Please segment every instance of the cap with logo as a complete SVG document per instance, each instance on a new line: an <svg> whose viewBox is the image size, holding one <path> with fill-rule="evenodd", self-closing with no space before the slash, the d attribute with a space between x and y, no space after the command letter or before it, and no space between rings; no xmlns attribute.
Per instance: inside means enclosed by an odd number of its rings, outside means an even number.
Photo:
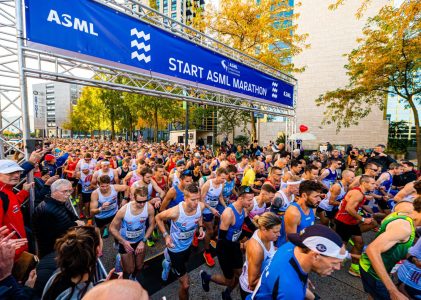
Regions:
<svg viewBox="0 0 421 300"><path fill-rule="evenodd" d="M309 227L305 228L301 234L296 233L292 234L288 234L288 240L295 245L303 248L306 247L315 252L321 254L321 255L340 259L344 259L348 257L348 252L346 251L341 255L341 251L343 244L341 237L333 230L326 226L317 224Z"/></svg>
<svg viewBox="0 0 421 300"><path fill-rule="evenodd" d="M10 160L0 160L0 174L9 174L18 171L24 171L24 170L17 162Z"/></svg>
<svg viewBox="0 0 421 300"><path fill-rule="evenodd" d="M44 160L48 162L54 160L55 158L55 156L51 154L46 154L44 158Z"/></svg>

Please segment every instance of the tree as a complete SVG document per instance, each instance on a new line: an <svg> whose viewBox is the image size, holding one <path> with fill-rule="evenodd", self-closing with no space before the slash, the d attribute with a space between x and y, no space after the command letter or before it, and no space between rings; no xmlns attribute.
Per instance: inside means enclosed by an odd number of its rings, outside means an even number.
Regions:
<svg viewBox="0 0 421 300"><path fill-rule="evenodd" d="M397 139L401 139L403 133L408 133L409 129L409 126L407 121L406 121L400 120L402 121L391 121L389 124L389 138Z"/></svg>
<svg viewBox="0 0 421 300"><path fill-rule="evenodd" d="M69 121L65 123L63 127L73 131L90 132L93 138L94 130L102 130L108 127L107 121L108 121L105 117L106 113L106 109L103 103L100 98L100 89L91 87L84 87L81 94L80 98L78 100L77 105L73 106L72 112L69 117Z"/></svg>
<svg viewBox="0 0 421 300"><path fill-rule="evenodd" d="M250 113L246 111L239 111L235 109L229 108L218 108L218 131L227 135L231 133L234 139L236 133L234 132L236 128L241 128L245 131L247 131L247 125L250 121Z"/></svg>
<svg viewBox="0 0 421 300"><path fill-rule="evenodd" d="M203 32L208 30L211 34L216 33L216 38L220 41L253 57L275 68L287 73L298 72L302 72L305 68L297 68L290 58L301 52L303 47L308 47L305 43L307 36L306 34L296 34L297 25L293 24L293 20L296 16L294 13L289 0L233 0L229 1L221 1L219 9L209 4L205 9L203 21L196 20L191 23L199 30ZM250 113L248 118L251 122L252 134L254 140L256 137L256 131L254 114Z"/></svg>
<svg viewBox="0 0 421 300"><path fill-rule="evenodd" d="M347 55L348 63L345 67L350 80L347 86L321 95L316 101L317 105L326 107L324 123L330 124L330 120L334 122L339 130L343 127L348 127L355 124L370 113L373 106L384 109L385 100L388 95L395 94L405 106L410 107L414 115L416 134L418 167L421 168L421 134L419 113L417 107L421 102L420 94L421 90L420 77L421 53L421 16L420 12L421 8L417 0L407 0L398 8L387 6L383 7L377 16L370 18L363 30L363 37L358 40L359 46Z"/></svg>

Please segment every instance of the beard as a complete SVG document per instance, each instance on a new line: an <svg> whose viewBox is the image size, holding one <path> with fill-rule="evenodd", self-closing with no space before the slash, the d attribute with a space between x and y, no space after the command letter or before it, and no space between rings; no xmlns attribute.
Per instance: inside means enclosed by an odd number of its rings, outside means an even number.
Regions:
<svg viewBox="0 0 421 300"><path fill-rule="evenodd" d="M314 209L312 208L317 208L318 206L318 204L313 204L312 202L308 201L306 201L306 203L307 207L311 208Z"/></svg>

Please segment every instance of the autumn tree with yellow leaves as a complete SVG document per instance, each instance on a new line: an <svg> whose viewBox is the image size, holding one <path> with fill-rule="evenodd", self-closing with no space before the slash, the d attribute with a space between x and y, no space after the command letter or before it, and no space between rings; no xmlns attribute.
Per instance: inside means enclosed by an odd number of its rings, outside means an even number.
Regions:
<svg viewBox="0 0 421 300"><path fill-rule="evenodd" d="M255 58L260 61L269 65L286 73L291 73L302 72L304 68L299 68L294 65L291 58L301 52L303 48L307 46L305 42L307 35L303 34L300 35L296 33L297 26L293 21L297 16L294 12L288 0L232 0L228 1L221 1L219 7L208 5L202 15L192 23L199 30L217 38L221 42ZM256 131L254 114L251 112L252 138L256 138Z"/></svg>
<svg viewBox="0 0 421 300"><path fill-rule="evenodd" d="M358 40L359 46L347 55L349 63L345 66L349 79L349 83L346 87L327 92L319 97L315 102L320 106L326 107L324 123L336 122L337 130L356 124L370 113L373 106L376 106L383 110L387 96L392 94L397 95L402 103L411 109L414 116L416 134L418 168L421 168L421 138L420 117L417 105L421 104L421 15L421 6L418 0L408 0L403 2L401 6L397 8L390 6L383 7L377 15L368 19L367 23L363 30L363 37Z"/></svg>

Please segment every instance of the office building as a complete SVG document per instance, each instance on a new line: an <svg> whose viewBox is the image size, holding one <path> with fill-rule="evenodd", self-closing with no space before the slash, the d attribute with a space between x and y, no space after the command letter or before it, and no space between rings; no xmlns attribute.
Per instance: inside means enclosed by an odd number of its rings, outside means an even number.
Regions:
<svg viewBox="0 0 421 300"><path fill-rule="evenodd" d="M55 136L66 137L70 136L70 131L63 128L63 124L69 121L69 117L73 106L77 103L77 99L80 97L82 86L67 83L57 82L47 82L49 83L33 84L33 91L34 113L34 129L44 131L44 134L49 137Z"/></svg>

